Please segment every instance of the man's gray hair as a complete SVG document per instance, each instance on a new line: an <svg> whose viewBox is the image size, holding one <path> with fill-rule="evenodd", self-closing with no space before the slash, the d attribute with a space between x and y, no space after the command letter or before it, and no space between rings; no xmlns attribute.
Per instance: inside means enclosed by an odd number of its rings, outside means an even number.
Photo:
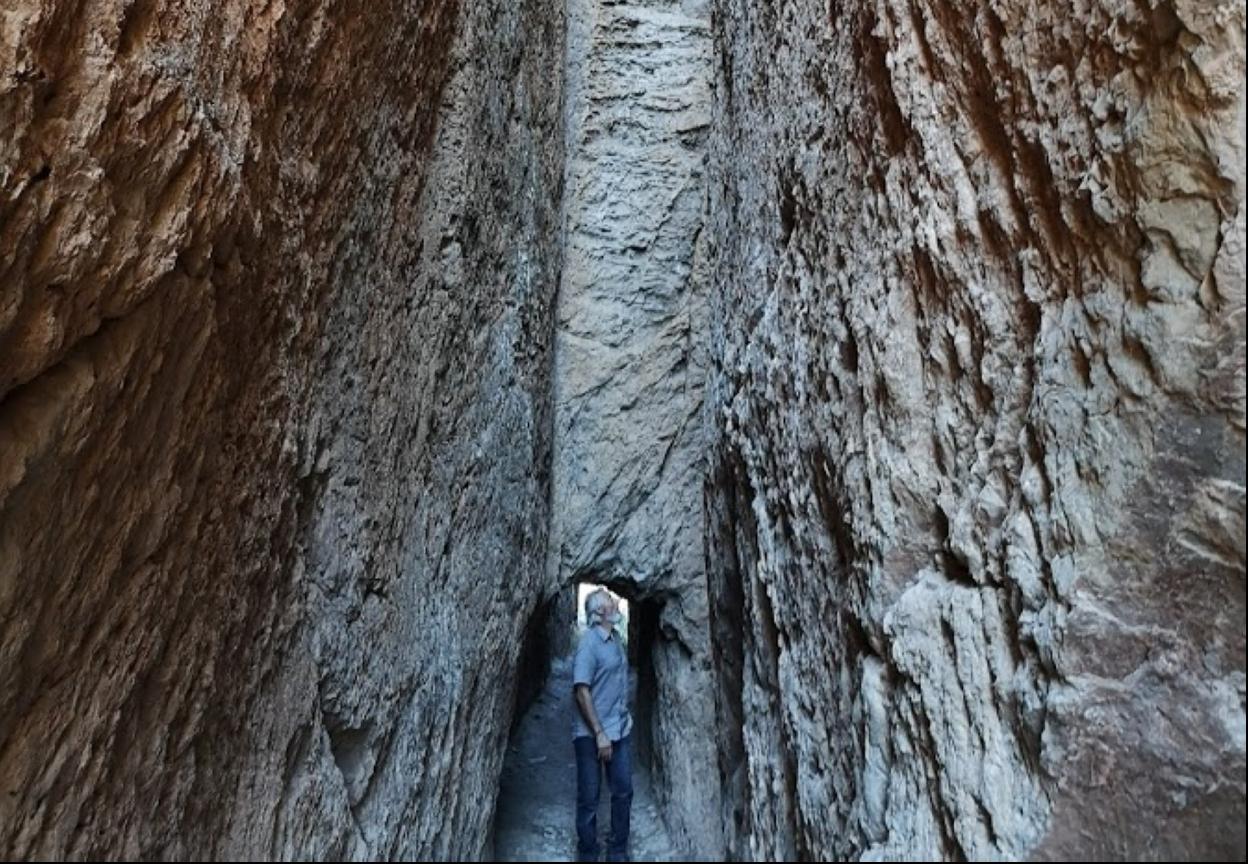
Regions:
<svg viewBox="0 0 1248 864"><path fill-rule="evenodd" d="M584 603L585 618L588 626L594 626L602 622L605 607L609 601L609 594L606 589L599 588L586 596Z"/></svg>

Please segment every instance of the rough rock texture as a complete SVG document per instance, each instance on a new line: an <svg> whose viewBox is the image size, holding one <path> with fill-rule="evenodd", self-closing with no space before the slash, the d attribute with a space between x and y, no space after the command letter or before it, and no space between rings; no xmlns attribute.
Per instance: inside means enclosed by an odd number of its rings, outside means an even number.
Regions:
<svg viewBox="0 0 1248 864"><path fill-rule="evenodd" d="M696 334L704 330L707 269L702 234L704 140L709 121L711 68L708 8L702 0L642 0L630 3L572 0L568 3L564 260L557 312L551 566L553 580L605 582L633 599L650 622L640 660L649 686L639 707L640 737L651 744L657 784L665 793L665 812L679 842L710 856L719 850L715 777L704 768L715 759L712 739L688 734L713 716L701 519L702 429L700 422L705 363Z"/></svg>
<svg viewBox="0 0 1248 864"><path fill-rule="evenodd" d="M708 419L718 435L706 492L726 826L734 853L753 859L924 858L1241 858L1244 854L1244 3L1093 0L1073 4L1016 0L918 3L721 0L716 17L717 82L709 177L714 261Z"/></svg>
<svg viewBox="0 0 1248 864"><path fill-rule="evenodd" d="M751 859L1242 858L1245 854L1245 285L1243 0L631 0L528 1L8 0L0 14L0 855L6 858L472 858L484 855L513 708L537 697L576 580L603 581L634 599L640 730L675 846Z"/></svg>
<svg viewBox="0 0 1248 864"><path fill-rule="evenodd" d="M220 2L18 0L0 12L0 852L3 857L436 857L480 855L501 764L520 637L546 576L550 379L562 142L559 113L562 10L536 2Z"/></svg>

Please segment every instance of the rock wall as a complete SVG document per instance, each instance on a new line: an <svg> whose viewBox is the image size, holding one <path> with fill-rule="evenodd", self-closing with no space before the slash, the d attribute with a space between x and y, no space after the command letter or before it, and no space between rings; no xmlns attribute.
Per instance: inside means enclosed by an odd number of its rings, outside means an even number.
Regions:
<svg viewBox="0 0 1248 864"><path fill-rule="evenodd" d="M533 693L575 580L605 581L636 601L645 728L672 832L691 851L749 859L1241 858L1245 855L1244 7L1242 1L846 0L569 0L568 4L445 1L17 0L0 13L0 854L7 858L474 858L488 853L492 804L513 707Z"/></svg>
<svg viewBox="0 0 1248 864"><path fill-rule="evenodd" d="M634 610L656 619L641 628L654 640L641 651L644 678L654 684L638 707L639 740L650 743L656 786L663 794L665 816L679 842L706 857L719 852L716 778L704 768L715 760L711 738L690 734L713 716L700 498L703 466L702 389L706 367L699 334L704 330L708 273L703 232L705 139L709 121L711 66L708 7L704 0L638 0L626 3L569 0L565 98L566 166L563 269L557 308L554 448L550 569L555 582L603 581L635 602Z"/></svg>
<svg viewBox="0 0 1248 864"><path fill-rule="evenodd" d="M1045 858L1244 858L1244 4L1233 2L858 2L720 0L715 6L716 94L708 178L714 247L708 424L716 438L705 490L725 823L732 852L749 860Z"/></svg>
<svg viewBox="0 0 1248 864"><path fill-rule="evenodd" d="M475 857L486 842L522 634L545 580L553 294L557 282L562 130L559 114L562 9L534 2L307 3L18 0L0 15L0 846L4 858Z"/></svg>

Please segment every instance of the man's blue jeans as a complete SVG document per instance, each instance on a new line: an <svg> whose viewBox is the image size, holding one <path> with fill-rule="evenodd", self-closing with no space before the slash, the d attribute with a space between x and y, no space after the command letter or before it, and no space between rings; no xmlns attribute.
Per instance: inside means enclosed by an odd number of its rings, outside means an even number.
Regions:
<svg viewBox="0 0 1248 864"><path fill-rule="evenodd" d="M602 769L605 766L611 797L611 829L607 851L607 861L628 861L628 840L632 794L632 751L630 734L612 743L613 753L611 760L605 763L600 762L596 745L593 737L581 736L574 738L577 768L577 792L576 821L579 861L598 861L597 816Z"/></svg>

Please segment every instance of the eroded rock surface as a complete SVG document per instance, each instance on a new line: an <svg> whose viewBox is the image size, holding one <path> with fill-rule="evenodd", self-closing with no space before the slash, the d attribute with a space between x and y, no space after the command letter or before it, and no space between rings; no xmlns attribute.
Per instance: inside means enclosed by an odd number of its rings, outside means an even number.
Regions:
<svg viewBox="0 0 1248 864"><path fill-rule="evenodd" d="M1075 857L1244 857L1244 370L1243 3L848 2L764 4L723 0L714 34L718 67L709 177L714 273L708 425L718 437L708 487L713 626L720 679L720 745L730 846L748 859Z"/></svg>
<svg viewBox="0 0 1248 864"><path fill-rule="evenodd" d="M1244 5L1241 0L939 1L571 0L567 3L386 0L364 4L235 0L14 0L0 12L0 854L7 858L471 859L485 854L513 705L537 697L577 580L605 582L634 599L640 742L653 756L660 848L757 860L1059 858L1244 859L1245 753Z"/></svg>
<svg viewBox="0 0 1248 864"><path fill-rule="evenodd" d="M545 579L550 386L562 133L559 117L562 10L549 4L478 2L303 3L20 0L0 14L0 821L4 858L286 858L475 857L485 844L507 728L521 633Z"/></svg>

